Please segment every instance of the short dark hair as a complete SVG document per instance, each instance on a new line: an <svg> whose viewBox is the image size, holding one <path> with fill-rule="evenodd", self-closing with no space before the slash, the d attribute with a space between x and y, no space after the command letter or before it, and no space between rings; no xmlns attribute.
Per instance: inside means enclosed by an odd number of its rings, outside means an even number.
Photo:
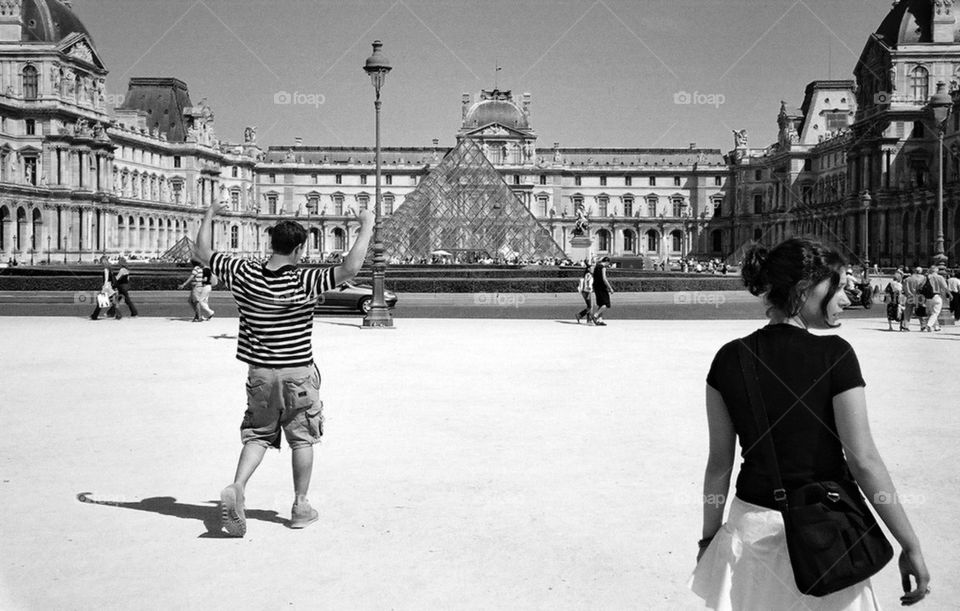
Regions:
<svg viewBox="0 0 960 611"><path fill-rule="evenodd" d="M302 225L295 221L285 220L279 222L268 230L271 240L271 247L274 253L282 255L288 255L292 253L294 249L306 242L307 238L307 231Z"/></svg>
<svg viewBox="0 0 960 611"><path fill-rule="evenodd" d="M840 278L845 262L839 252L809 238L795 237L786 240L769 250L761 244L753 245L746 254L742 269L743 284L754 295L766 294L767 303L791 317L798 314L803 304L802 299L803 292L826 279L830 279L830 287L819 308L826 318L826 306L840 288Z"/></svg>

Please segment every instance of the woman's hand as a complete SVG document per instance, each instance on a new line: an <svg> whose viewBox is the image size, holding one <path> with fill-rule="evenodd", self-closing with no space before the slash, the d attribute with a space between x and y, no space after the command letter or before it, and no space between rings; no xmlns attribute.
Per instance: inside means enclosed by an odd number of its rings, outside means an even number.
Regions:
<svg viewBox="0 0 960 611"><path fill-rule="evenodd" d="M900 599L902 606L910 606L922 600L930 592L929 585L930 576L924 562L923 556L919 550L908 551L903 549L899 557L899 566L904 594ZM916 585L915 589L911 590L911 576Z"/></svg>

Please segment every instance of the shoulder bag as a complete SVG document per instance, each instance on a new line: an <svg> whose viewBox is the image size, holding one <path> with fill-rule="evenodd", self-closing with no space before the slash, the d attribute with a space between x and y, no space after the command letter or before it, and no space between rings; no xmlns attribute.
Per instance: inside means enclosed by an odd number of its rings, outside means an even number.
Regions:
<svg viewBox="0 0 960 611"><path fill-rule="evenodd" d="M754 334L749 350L745 340L740 341L739 354L748 399L760 434L758 449L765 448L772 468L776 487L773 491L773 498L783 517L788 551L797 587L803 594L821 597L860 583L880 571L893 558L893 550L867 505L857 484L852 480L810 482L790 491L785 489L782 481L771 430L760 390L756 362L759 358L759 340Z"/></svg>

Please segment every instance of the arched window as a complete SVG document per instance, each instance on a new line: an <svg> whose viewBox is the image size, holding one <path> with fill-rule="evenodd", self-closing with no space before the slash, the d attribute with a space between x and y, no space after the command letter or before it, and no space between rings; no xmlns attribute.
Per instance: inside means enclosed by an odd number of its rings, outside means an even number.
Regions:
<svg viewBox="0 0 960 611"><path fill-rule="evenodd" d="M38 248L38 243L41 238L42 226L43 224L40 210L35 208L32 213L31 247L35 250Z"/></svg>
<svg viewBox="0 0 960 611"><path fill-rule="evenodd" d="M678 253L682 252L682 247L683 237L682 232L678 230L674 230L671 234L671 252Z"/></svg>
<svg viewBox="0 0 960 611"><path fill-rule="evenodd" d="M31 100L38 98L38 71L33 65L26 65L22 71L23 83L23 91L24 99Z"/></svg>
<svg viewBox="0 0 960 611"><path fill-rule="evenodd" d="M929 75L927 70L921 66L917 66L910 72L910 84L913 100L916 101L926 102L929 97Z"/></svg>
<svg viewBox="0 0 960 611"><path fill-rule="evenodd" d="M235 250L239 248L239 226L233 225L230 230L230 239L231 249Z"/></svg>
<svg viewBox="0 0 960 611"><path fill-rule="evenodd" d="M636 248L636 240L634 232L631 230L625 230L623 234L623 249L625 253L634 253Z"/></svg>
<svg viewBox="0 0 960 611"><path fill-rule="evenodd" d="M5 206L0 206L0 251L5 251L6 247L6 240L7 228L10 222L10 214L8 210Z"/></svg>
<svg viewBox="0 0 960 611"><path fill-rule="evenodd" d="M312 228L310 231L311 240L312 244L311 243L312 250L319 252L322 250L321 237L320 231L316 228Z"/></svg>
<svg viewBox="0 0 960 611"><path fill-rule="evenodd" d="M659 252L659 234L654 230L650 230L646 233L647 245L647 252Z"/></svg>
<svg viewBox="0 0 960 611"><path fill-rule="evenodd" d="M598 250L602 252L608 252L610 249L610 233L606 230L600 230L597 235L598 239Z"/></svg>

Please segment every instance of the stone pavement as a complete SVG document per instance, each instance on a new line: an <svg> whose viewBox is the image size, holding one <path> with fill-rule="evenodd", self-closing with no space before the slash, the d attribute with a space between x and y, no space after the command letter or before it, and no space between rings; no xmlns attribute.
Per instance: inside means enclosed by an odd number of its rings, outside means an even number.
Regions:
<svg viewBox="0 0 960 611"><path fill-rule="evenodd" d="M244 400L244 366L234 359L236 318L197 324L157 318L94 322L76 318L6 318L0 318L3 401L0 411L1 609L331 608L349 609L698 609L701 604L686 588L700 534L699 490L707 450L702 381L718 346L757 327L757 321L612 321L606 329L549 320L399 320L396 331L360 332L353 319L319 319L315 328L326 413L326 437L318 452L311 497L322 518L303 532L285 528L292 497L288 450L270 452L248 488L249 527L244 540L217 536L215 498L234 472ZM874 433L925 548L934 590L923 609L948 609L960 599L960 556L956 542L960 418L956 405L960 326L935 334L887 333L881 320L848 320L839 332L855 346L864 371ZM898 607L899 581L894 562L874 582L887 609Z"/></svg>

